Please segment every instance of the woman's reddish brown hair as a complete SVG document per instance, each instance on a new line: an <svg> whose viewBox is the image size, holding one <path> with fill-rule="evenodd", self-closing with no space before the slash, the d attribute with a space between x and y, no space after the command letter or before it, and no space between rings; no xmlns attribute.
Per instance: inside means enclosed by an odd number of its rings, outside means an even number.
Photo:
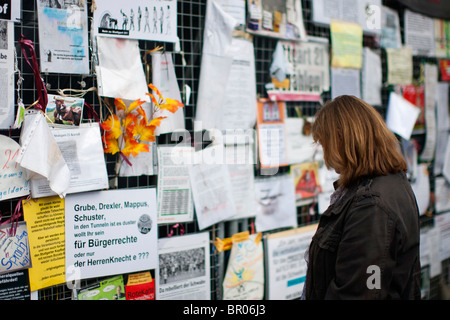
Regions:
<svg viewBox="0 0 450 320"><path fill-rule="evenodd" d="M338 185L346 187L365 176L372 176L385 175L407 170L407 164L401 152L398 139L387 127L384 120L377 110L362 100L353 96L344 95L327 102L317 113L312 128L312 133L314 141L322 145L324 152L324 159L326 167L335 169L339 176Z"/></svg>

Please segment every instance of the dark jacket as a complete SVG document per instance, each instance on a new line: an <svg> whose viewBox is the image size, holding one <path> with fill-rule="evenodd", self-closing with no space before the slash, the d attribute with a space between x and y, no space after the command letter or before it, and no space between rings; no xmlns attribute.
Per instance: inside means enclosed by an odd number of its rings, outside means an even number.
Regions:
<svg viewBox="0 0 450 320"><path fill-rule="evenodd" d="M306 299L420 299L419 223L416 199L404 172L396 174L364 179L359 184L349 187L344 195L327 209L321 216L317 230L311 242L308 255L308 268L304 291Z"/></svg>

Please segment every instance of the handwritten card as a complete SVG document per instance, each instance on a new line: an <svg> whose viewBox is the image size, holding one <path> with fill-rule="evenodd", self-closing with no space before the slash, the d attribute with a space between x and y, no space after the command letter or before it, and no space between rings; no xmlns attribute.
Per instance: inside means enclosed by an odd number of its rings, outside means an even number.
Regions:
<svg viewBox="0 0 450 320"><path fill-rule="evenodd" d="M30 194L29 183L25 176L26 176L21 166L16 161L20 149L20 145L12 139L6 136L0 135L0 201L23 196Z"/></svg>
<svg viewBox="0 0 450 320"><path fill-rule="evenodd" d="M31 262L28 238L27 227L25 222L18 222L15 232L11 232L11 224L7 224L0 226L0 274L14 271L31 267Z"/></svg>

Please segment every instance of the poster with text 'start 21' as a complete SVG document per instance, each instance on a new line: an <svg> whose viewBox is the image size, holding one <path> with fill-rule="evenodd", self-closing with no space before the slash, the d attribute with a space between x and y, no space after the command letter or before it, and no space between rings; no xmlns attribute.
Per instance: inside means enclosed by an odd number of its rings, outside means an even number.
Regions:
<svg viewBox="0 0 450 320"><path fill-rule="evenodd" d="M157 265L157 241L156 188L143 188L141 189L127 189L102 191L67 195L65 200L66 216L65 224L66 268L66 277L67 281L154 269Z"/></svg>
<svg viewBox="0 0 450 320"><path fill-rule="evenodd" d="M323 92L330 90L329 47L328 39L316 37L314 41L279 41L273 55L272 65L270 69L271 83L266 84L266 88L269 98L274 101L320 101L320 97Z"/></svg>
<svg viewBox="0 0 450 320"><path fill-rule="evenodd" d="M167 42L177 42L177 0L167 0L163 1L153 0L135 0L131 1L113 0L95 0L94 23L94 36L101 36L134 39L149 40Z"/></svg>

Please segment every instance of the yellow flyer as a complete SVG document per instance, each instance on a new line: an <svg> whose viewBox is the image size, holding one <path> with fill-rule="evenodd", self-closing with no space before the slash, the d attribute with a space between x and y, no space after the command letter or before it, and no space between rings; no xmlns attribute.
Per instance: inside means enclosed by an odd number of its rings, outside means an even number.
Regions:
<svg viewBox="0 0 450 320"><path fill-rule="evenodd" d="M334 20L330 25L332 50L332 55L331 66L333 67L350 68L361 69L362 65L363 32L362 28L359 24L348 22L338 21Z"/></svg>
<svg viewBox="0 0 450 320"><path fill-rule="evenodd" d="M29 274L30 290L33 291L63 283L65 283L65 211L64 200L57 196L47 197L23 201L23 206L24 220L27 222L32 266L29 270Z"/></svg>

